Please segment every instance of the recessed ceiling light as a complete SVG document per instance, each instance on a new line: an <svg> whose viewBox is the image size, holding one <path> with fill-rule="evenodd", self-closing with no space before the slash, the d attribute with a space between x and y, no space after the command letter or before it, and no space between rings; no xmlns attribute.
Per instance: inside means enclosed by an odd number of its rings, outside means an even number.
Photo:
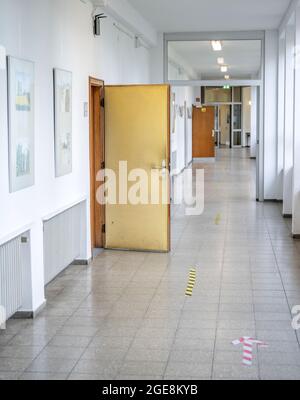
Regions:
<svg viewBox="0 0 300 400"><path fill-rule="evenodd" d="M220 51L222 50L222 46L221 41L212 41L211 43L214 51Z"/></svg>
<svg viewBox="0 0 300 400"><path fill-rule="evenodd" d="M224 58L223 57L219 57L217 60L217 61L219 65L223 65L224 63Z"/></svg>
<svg viewBox="0 0 300 400"><path fill-rule="evenodd" d="M224 65L222 66L221 67L221 71L222 73L226 73L228 71L228 67Z"/></svg>
<svg viewBox="0 0 300 400"><path fill-rule="evenodd" d="M227 81L228 79L229 81L230 77L229 75L225 75L224 77Z"/></svg>

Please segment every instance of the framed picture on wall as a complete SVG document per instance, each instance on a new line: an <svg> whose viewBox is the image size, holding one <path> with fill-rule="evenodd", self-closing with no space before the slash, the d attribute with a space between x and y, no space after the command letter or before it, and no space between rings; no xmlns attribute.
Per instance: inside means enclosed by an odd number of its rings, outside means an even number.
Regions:
<svg viewBox="0 0 300 400"><path fill-rule="evenodd" d="M55 173L56 177L60 177L72 173L72 74L71 72L58 69L54 69L54 110L55 132Z"/></svg>
<svg viewBox="0 0 300 400"><path fill-rule="evenodd" d="M34 62L23 60L9 56L7 59L8 85L8 114L9 136L9 165L10 187L10 192L15 192L34 185L34 166L35 162L34 157Z"/></svg>

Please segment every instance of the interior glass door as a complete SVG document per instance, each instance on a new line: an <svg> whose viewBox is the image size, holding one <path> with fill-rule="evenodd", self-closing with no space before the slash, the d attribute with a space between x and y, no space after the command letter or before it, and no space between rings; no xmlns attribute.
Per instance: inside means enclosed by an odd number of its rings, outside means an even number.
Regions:
<svg viewBox="0 0 300 400"><path fill-rule="evenodd" d="M220 110L219 106L216 106L215 109L215 129L214 127L215 135L215 143L216 147L220 148Z"/></svg>
<svg viewBox="0 0 300 400"><path fill-rule="evenodd" d="M242 147L242 105L240 104L233 104L233 109L232 116L233 114L232 123L232 147Z"/></svg>

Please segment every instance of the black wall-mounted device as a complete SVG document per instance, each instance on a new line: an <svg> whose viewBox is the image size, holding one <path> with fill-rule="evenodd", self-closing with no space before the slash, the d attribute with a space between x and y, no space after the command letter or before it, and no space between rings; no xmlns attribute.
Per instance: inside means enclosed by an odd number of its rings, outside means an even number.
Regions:
<svg viewBox="0 0 300 400"><path fill-rule="evenodd" d="M107 18L108 17L103 14L105 13L103 13L95 15L94 20L94 35L96 36L100 36L101 34L101 19Z"/></svg>

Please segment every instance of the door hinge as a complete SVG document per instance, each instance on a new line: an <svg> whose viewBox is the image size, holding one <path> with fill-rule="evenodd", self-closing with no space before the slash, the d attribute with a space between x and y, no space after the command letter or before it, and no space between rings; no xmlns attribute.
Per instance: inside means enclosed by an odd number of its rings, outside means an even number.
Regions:
<svg viewBox="0 0 300 400"><path fill-rule="evenodd" d="M102 233L106 233L106 226L104 223L102 226Z"/></svg>
<svg viewBox="0 0 300 400"><path fill-rule="evenodd" d="M105 106L105 101L104 97L100 99L100 105L103 109Z"/></svg>

